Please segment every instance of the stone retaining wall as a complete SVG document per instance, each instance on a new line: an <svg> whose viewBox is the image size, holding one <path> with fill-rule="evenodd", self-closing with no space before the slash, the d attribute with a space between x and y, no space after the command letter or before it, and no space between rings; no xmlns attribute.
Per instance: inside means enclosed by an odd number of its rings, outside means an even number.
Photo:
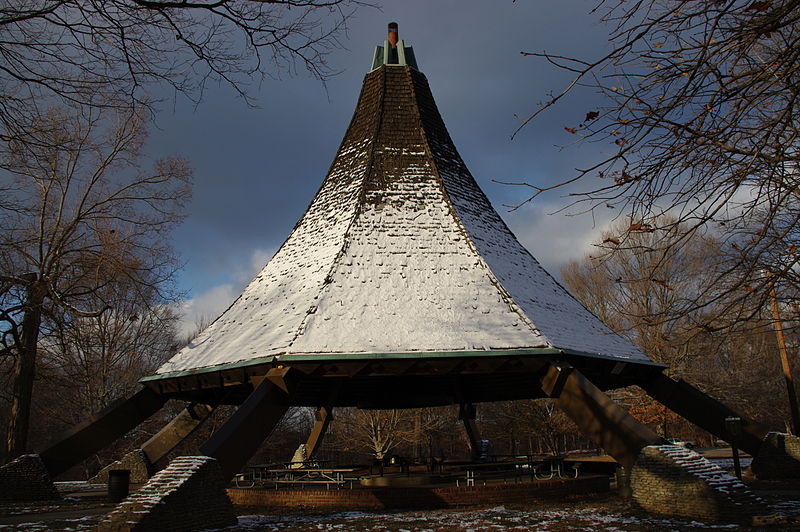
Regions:
<svg viewBox="0 0 800 532"><path fill-rule="evenodd" d="M768 505L739 480L693 451L674 445L645 446L631 472L630 481L634 500L646 511L659 514L692 518L707 522L735 523L749 525L753 523L755 517L767 516L773 513Z"/></svg>

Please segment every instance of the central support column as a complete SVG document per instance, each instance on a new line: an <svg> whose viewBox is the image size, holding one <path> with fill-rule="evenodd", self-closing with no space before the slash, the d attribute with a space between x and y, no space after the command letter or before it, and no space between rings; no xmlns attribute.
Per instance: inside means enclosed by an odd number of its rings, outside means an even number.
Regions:
<svg viewBox="0 0 800 532"><path fill-rule="evenodd" d="M642 449L649 445L667 444L665 440L630 415L579 372L567 364L552 363L541 381L541 388L547 396L555 399L556 405L570 417L587 437L600 446L627 469L632 467Z"/></svg>
<svg viewBox="0 0 800 532"><path fill-rule="evenodd" d="M202 454L216 459L220 465L224 479L228 481L236 475L252 456L266 437L272 432L290 406L290 386L286 379L290 372L290 368L274 368L268 372L266 376L226 422L200 449Z"/></svg>

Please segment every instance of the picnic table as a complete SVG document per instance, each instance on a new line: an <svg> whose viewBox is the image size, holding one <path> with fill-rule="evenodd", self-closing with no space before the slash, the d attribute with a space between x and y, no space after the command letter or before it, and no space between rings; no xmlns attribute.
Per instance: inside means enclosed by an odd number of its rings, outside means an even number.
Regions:
<svg viewBox="0 0 800 532"><path fill-rule="evenodd" d="M351 487L354 479L351 474L357 469L353 468L317 467L274 467L270 465L258 465L249 467L247 471L239 475L235 479L236 487L245 488L253 487L257 484L273 484L277 490L279 485L325 485L327 490L332 485L339 487L349 482Z"/></svg>
<svg viewBox="0 0 800 532"><path fill-rule="evenodd" d="M568 460L565 456L539 457L528 456L525 460L488 462L465 464L462 469L466 472L463 479L465 486L474 486L477 478L497 478L498 473L503 478L507 478L505 472L513 472L513 476L518 480L525 476L529 476L533 480L548 480L555 477L562 478L577 478L580 473L581 463L570 461L571 467L564 463ZM458 487L462 483L460 477L455 480Z"/></svg>
<svg viewBox="0 0 800 532"><path fill-rule="evenodd" d="M537 479L544 480L551 479L556 476L559 478L577 478L580 472L581 462L574 462L571 467L571 471L566 471L566 456L553 456L545 459L533 465L532 476Z"/></svg>

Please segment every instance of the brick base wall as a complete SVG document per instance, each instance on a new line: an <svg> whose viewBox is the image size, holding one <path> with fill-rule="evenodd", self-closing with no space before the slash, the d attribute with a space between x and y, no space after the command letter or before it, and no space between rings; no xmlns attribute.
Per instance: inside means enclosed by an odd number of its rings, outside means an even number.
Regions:
<svg viewBox="0 0 800 532"><path fill-rule="evenodd" d="M172 532L179 532L211 528L221 528L238 523L225 490L226 485L217 461L209 457L180 457L173 460L168 467L155 475L139 490L128 497L97 526L99 532L168 530Z"/></svg>
<svg viewBox="0 0 800 532"><path fill-rule="evenodd" d="M0 502L19 502L61 499L39 455L24 455L7 464L0 467Z"/></svg>
<svg viewBox="0 0 800 532"><path fill-rule="evenodd" d="M127 454L121 459L116 461L105 467L95 476L88 480L93 484L104 484L108 482L108 475L110 470L115 470L122 469L131 471L130 480L131 483L139 484L146 483L155 472L153 467L141 449L137 449Z"/></svg>
<svg viewBox="0 0 800 532"><path fill-rule="evenodd" d="M751 469L758 479L768 480L773 479L800 479L800 437L789 434L770 432L765 439L751 465Z"/></svg>
<svg viewBox="0 0 800 532"><path fill-rule="evenodd" d="M692 518L707 522L735 523L748 525L753 523L755 517L767 516L773 513L767 504L736 478L691 450L674 445L646 446L640 454L631 472L630 481L634 501L647 512Z"/></svg>
<svg viewBox="0 0 800 532"><path fill-rule="evenodd" d="M609 479L605 475L575 479L475 486L425 488L421 487L321 490L228 489L228 495L235 506L304 509L381 510L390 509L426 509L475 506L515 503L524 504L537 499L549 499L589 493L605 492L609 490Z"/></svg>

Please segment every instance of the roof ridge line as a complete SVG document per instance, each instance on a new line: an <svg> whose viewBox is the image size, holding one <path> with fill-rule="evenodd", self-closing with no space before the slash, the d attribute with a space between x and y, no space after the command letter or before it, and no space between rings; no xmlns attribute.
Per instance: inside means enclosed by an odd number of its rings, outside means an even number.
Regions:
<svg viewBox="0 0 800 532"><path fill-rule="evenodd" d="M411 95L418 111L417 115L421 134L426 151L431 161L437 180L450 214L454 220L468 247L478 258L491 283L497 290L503 300L512 312L519 316L521 321L530 329L532 333L540 337L551 347L555 347L552 341L538 329L509 292L505 289L487 262L478 250L470 235L459 216L453 204L442 177L423 121L413 77L411 70L407 67L406 71L412 88ZM449 139L457 156L461 158L451 139ZM417 73L422 76L427 80L422 72Z"/></svg>

